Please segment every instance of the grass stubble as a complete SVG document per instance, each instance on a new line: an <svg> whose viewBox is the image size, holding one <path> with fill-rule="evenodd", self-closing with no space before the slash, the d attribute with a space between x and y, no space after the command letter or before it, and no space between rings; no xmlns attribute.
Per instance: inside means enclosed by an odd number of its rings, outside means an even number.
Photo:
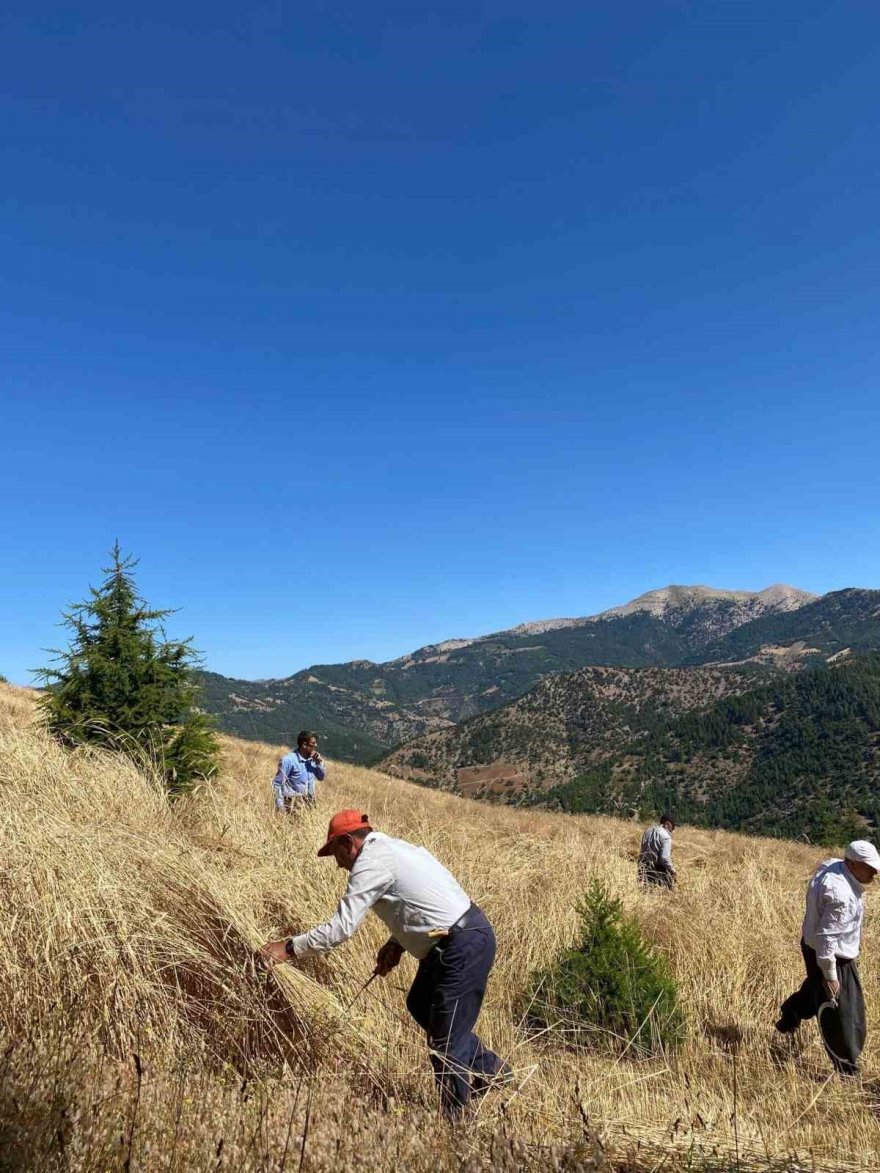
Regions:
<svg viewBox="0 0 880 1173"><path fill-rule="evenodd" d="M824 851L803 845L680 827L674 839L681 884L673 894L638 890L633 861L641 828L627 822L482 805L334 762L315 809L288 819L272 814L270 786L278 749L224 738L224 773L209 786L170 806L157 782L120 757L92 750L62 752L35 724L31 694L0 686L0 1170L468 1170L876 1169L880 1135L875 1048L868 1044L863 1082L852 1086L832 1077L815 1031L804 1028L794 1045L777 1046L772 1026L779 1000L801 980L798 941L805 881ZM332 810L350 806L368 811L376 827L425 845L447 865L493 920L500 944L479 1031L517 1069L519 1090L489 1094L468 1125L451 1128L440 1119L424 1044L403 1003L415 964L410 960L358 996L385 933L371 916L351 942L327 957L267 972L253 952L265 939L318 924L334 909L346 877L315 853ZM563 1022L538 1036L527 1028L522 1000L527 977L577 937L576 902L594 875L600 877L668 956L683 998L690 1037L677 1055L643 1061L571 1045ZM870 1015L880 1015L877 938L871 892L862 969Z"/></svg>

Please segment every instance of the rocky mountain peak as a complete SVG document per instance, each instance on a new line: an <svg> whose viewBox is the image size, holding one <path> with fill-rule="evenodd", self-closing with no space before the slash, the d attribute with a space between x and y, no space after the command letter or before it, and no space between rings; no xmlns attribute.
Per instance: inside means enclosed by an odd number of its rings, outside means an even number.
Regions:
<svg viewBox="0 0 880 1173"><path fill-rule="evenodd" d="M669 620L672 613L682 615L704 608L712 609L718 605L726 610L732 607L748 611L750 620L768 612L784 612L794 610L814 600L817 596L785 584L774 584L757 592L738 590L721 589L705 585L671 585L648 592L627 603L600 613L599 618L608 618L628 615L638 612L648 612L660 618Z"/></svg>
<svg viewBox="0 0 880 1173"><path fill-rule="evenodd" d="M704 613L707 626L707 636L717 636L765 614L793 611L816 599L815 594L784 584L774 584L759 591L721 589L705 585L671 585L650 591L626 603L606 610L596 615L577 618L555 618L524 623L501 634L508 635L539 635L546 632L585 625L596 621L626 617L643 611L675 627L687 620L700 620L700 612Z"/></svg>

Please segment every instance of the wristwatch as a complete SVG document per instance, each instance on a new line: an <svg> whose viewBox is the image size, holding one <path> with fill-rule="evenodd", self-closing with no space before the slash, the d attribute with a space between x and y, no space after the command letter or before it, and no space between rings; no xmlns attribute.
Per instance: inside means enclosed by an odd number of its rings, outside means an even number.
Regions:
<svg viewBox="0 0 880 1173"><path fill-rule="evenodd" d="M285 950L288 957L294 957L296 956L293 944L293 937L288 937L285 942Z"/></svg>

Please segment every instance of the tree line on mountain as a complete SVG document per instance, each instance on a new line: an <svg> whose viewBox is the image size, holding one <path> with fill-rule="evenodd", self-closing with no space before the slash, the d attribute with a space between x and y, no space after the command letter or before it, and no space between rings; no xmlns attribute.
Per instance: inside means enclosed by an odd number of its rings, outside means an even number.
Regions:
<svg viewBox="0 0 880 1173"><path fill-rule="evenodd" d="M710 699L753 690L771 675L765 666L747 666L679 669L596 667L550 676L524 697L497 710L464 721L452 728L409 743L387 759L391 773L416 771L415 780L455 790L458 769L516 763L534 789L545 788L622 750L631 742L667 725L671 715L710 704Z"/></svg>
<svg viewBox="0 0 880 1173"><path fill-rule="evenodd" d="M572 812L637 813L645 818L673 806L681 820L696 824L829 843L873 833L880 823L880 655L869 654L835 667L823 667L780 678L751 692L723 699L706 712L689 712L673 719L646 720L646 732L619 753L545 794L533 794L529 798Z"/></svg>

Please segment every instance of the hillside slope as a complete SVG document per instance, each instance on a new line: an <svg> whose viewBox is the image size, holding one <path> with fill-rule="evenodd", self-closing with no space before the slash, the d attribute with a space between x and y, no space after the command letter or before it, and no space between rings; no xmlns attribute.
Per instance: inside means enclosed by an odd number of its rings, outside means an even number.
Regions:
<svg viewBox="0 0 880 1173"><path fill-rule="evenodd" d="M721 698L752 689L759 680L755 672L744 669L693 668L683 669L594 667L548 677L526 695L498 709L403 745L379 763L379 768L393 775L471 795L490 794L513 798L563 784L601 760L620 752L667 718L691 710L706 710Z"/></svg>
<svg viewBox="0 0 880 1173"><path fill-rule="evenodd" d="M828 1065L814 1034L804 1030L800 1050L768 1051L776 1002L801 979L798 941L804 884L822 853L802 847L680 827L674 844L682 883L671 895L638 890L632 861L641 828L629 822L490 807L333 762L318 807L292 820L273 816L269 784L277 748L224 739L224 774L211 789L174 805L122 758L88 751L65 753L28 724L31 701L0 686L0 847L5 865L0 897L0 1043L5 1065L0 1110L0 1148L11 1168L99 1169L340 1170L340 1145L348 1168L443 1173L464 1169L540 1170L592 1168L631 1173L684 1169L864 1170L872 1166L880 1135L869 1084L880 1072L870 1039L864 1086L827 1082ZM390 980L359 993L385 933L370 917L351 943L325 958L265 974L253 964L253 948L268 937L316 923L333 908L345 877L314 853L333 808L366 808L378 826L424 844L449 866L495 922L500 947L480 1028L515 1068L523 1090L488 1098L470 1128L453 1132L438 1125L423 1040L404 1014L403 990L415 971L407 959ZM638 1063L570 1046L563 1028L534 1039L525 1028L521 998L529 973L574 940L577 898L594 876L606 883L668 957L681 989L691 1034L680 1057ZM872 920L863 947L863 976L869 1008L880 1004L880 949ZM739 1037L735 1081L730 1037Z"/></svg>
<svg viewBox="0 0 880 1173"><path fill-rule="evenodd" d="M319 679L311 669L285 680L255 682L230 678L208 672L198 672L201 707L212 714L223 732L246 739L291 744L301 728L316 729L320 735L322 751L345 760L367 763L380 758L388 745L411 739L433 729L448 727L449 721L429 718L372 692L368 687L347 687Z"/></svg>
<svg viewBox="0 0 880 1173"><path fill-rule="evenodd" d="M759 592L727 591L706 587L669 586L600 615L573 619L544 620L473 639L446 640L383 664L361 661L312 667L280 680L249 682L203 673L203 705L227 732L255 739L287 740L298 727L316 727L328 752L353 762L372 763L393 747L504 704L526 693L545 676L595 665L671 667L698 656L703 647L758 616L784 614L808 604L815 596L791 587L776 585Z"/></svg>
<svg viewBox="0 0 880 1173"><path fill-rule="evenodd" d="M610 753L546 796L568 810L658 809L671 805L686 820L755 833L807 838L818 843L875 836L880 825L880 656L874 654L779 678L752 691L716 702L708 710L669 715L617 753Z"/></svg>

